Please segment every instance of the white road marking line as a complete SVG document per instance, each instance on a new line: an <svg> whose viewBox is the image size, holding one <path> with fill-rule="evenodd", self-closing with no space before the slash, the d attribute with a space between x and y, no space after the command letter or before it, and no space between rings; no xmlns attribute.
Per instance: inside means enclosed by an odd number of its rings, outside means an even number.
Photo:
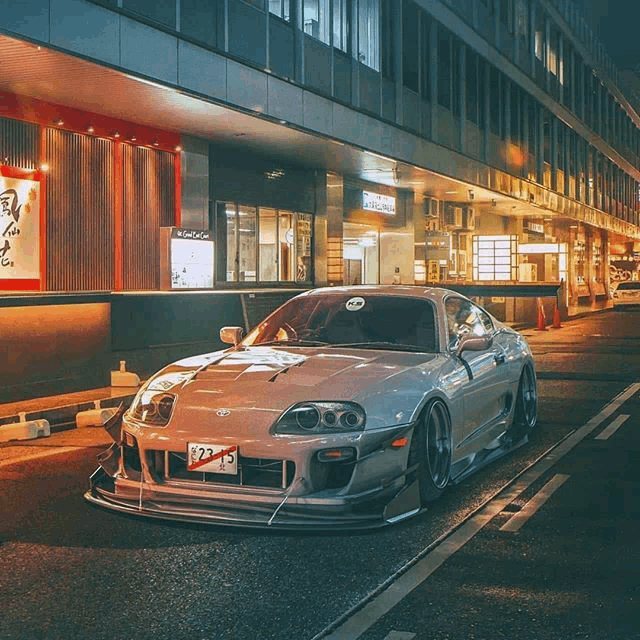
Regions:
<svg viewBox="0 0 640 640"><path fill-rule="evenodd" d="M603 431L594 438L600 440L605 440L615 433L618 429L631 415L621 414L614 419Z"/></svg>
<svg viewBox="0 0 640 640"><path fill-rule="evenodd" d="M416 637L416 633L409 632L405 632L391 631L383 640L411 640Z"/></svg>
<svg viewBox="0 0 640 640"><path fill-rule="evenodd" d="M31 454L17 458L8 459L0 462L0 468L6 467L11 465L41 458L47 457L72 451L76 451L84 447L73 446L75 447L63 447L43 452Z"/></svg>
<svg viewBox="0 0 640 640"><path fill-rule="evenodd" d="M365 605L358 604L348 612L315 636L312 640L323 638L330 640L356 640L378 620L421 583L486 525L489 521L522 493L550 468L603 422L640 389L640 383L634 383L625 389L602 409L599 413L553 448L549 453L535 462L518 476L516 481L506 490L501 490L474 514L423 557L416 562L417 555L387 581L387 585L377 594L364 599ZM325 630L334 628L330 634Z"/></svg>
<svg viewBox="0 0 640 640"><path fill-rule="evenodd" d="M500 531L517 532L539 509L549 498L570 476L563 474L555 474L551 480L544 485L542 489L533 496L518 513L514 514L500 529Z"/></svg>

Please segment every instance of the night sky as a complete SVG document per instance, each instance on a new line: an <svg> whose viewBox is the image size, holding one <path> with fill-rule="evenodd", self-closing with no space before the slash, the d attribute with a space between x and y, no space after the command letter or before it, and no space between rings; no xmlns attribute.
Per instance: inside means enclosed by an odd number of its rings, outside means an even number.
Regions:
<svg viewBox="0 0 640 640"><path fill-rule="evenodd" d="M576 4L584 6L587 19L591 18L594 32L601 41L610 57L619 70L629 70L640 64L640 0L578 0Z"/></svg>

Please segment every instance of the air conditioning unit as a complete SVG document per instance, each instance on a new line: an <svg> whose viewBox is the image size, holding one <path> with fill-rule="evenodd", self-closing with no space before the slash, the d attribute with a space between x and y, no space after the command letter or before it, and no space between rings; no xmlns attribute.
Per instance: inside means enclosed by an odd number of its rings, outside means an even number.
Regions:
<svg viewBox="0 0 640 640"><path fill-rule="evenodd" d="M435 198L430 197L426 197L424 203L424 210L426 218L438 218L440 213L439 200Z"/></svg>
<svg viewBox="0 0 640 640"><path fill-rule="evenodd" d="M458 207L450 205L447 205L445 213L445 226L449 228L454 228L459 229L463 227L463 211L462 207Z"/></svg>
<svg viewBox="0 0 640 640"><path fill-rule="evenodd" d="M465 211L464 228L467 230L471 231L475 230L476 223L475 221L476 215L476 211L471 207L466 207Z"/></svg>

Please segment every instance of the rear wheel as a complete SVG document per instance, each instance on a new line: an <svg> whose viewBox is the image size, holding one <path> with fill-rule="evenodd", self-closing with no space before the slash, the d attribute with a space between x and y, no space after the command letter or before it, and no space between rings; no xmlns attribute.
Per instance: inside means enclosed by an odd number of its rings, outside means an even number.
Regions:
<svg viewBox="0 0 640 640"><path fill-rule="evenodd" d="M451 423L447 409L442 400L433 400L423 413L413 435L410 456L410 465L419 463L417 474L419 481L420 494L422 504L434 500L440 496L449 481L450 475L452 450L451 445Z"/></svg>
<svg viewBox="0 0 640 640"><path fill-rule="evenodd" d="M537 419L537 388L535 376L531 367L527 364L524 368L520 378L516 399L513 422L507 433L511 445L515 444L520 441L523 437L529 435L536 425Z"/></svg>

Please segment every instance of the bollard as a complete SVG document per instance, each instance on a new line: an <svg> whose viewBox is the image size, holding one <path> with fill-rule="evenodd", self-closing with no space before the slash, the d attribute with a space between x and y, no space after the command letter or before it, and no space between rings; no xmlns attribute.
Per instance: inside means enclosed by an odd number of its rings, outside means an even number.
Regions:
<svg viewBox="0 0 640 640"><path fill-rule="evenodd" d="M33 420L7 424L0 426L0 442L7 442L11 440L21 440L34 439L40 437L45 437L50 435L50 427L49 422L45 419Z"/></svg>
<svg viewBox="0 0 640 640"><path fill-rule="evenodd" d="M79 412L76 415L76 425L78 428L87 427L101 427L116 413L117 407L113 408L109 408L95 409Z"/></svg>

